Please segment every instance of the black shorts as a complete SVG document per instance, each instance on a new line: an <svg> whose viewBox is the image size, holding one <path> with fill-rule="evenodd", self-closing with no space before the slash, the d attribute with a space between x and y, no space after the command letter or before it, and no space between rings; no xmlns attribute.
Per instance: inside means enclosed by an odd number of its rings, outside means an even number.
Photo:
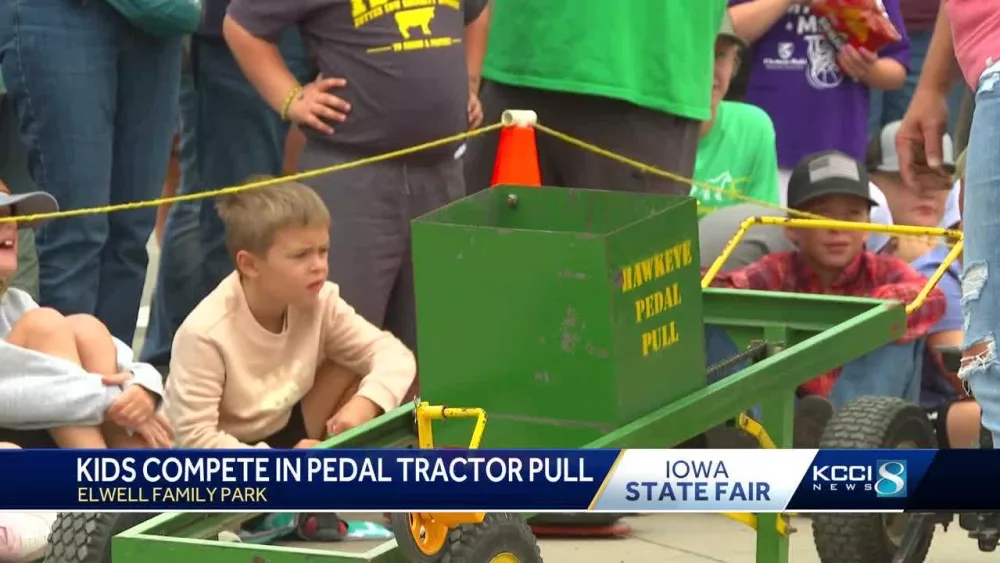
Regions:
<svg viewBox="0 0 1000 563"><path fill-rule="evenodd" d="M55 449L59 447L47 430L16 430L4 428L0 428L0 442L10 442L15 444L24 449Z"/></svg>
<svg viewBox="0 0 1000 563"><path fill-rule="evenodd" d="M271 448L278 449L291 449L302 440L309 438L302 411L301 403L296 403L293 407L287 424L281 429L260 441L268 444Z"/></svg>

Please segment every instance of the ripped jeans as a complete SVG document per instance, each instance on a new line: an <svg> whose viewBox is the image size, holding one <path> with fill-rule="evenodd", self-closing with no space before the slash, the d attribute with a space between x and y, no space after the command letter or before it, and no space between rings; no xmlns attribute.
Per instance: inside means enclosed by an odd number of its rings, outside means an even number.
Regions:
<svg viewBox="0 0 1000 563"><path fill-rule="evenodd" d="M890 343L844 365L838 378L828 398L837 410L856 399L865 396L898 397L917 405L919 400L925 341L919 340L905 343ZM708 365L710 366L735 355L739 350L722 328L715 326L706 326L705 337ZM745 363L723 371L710 379L708 383L713 383L749 365ZM755 406L752 415L758 418L759 412Z"/></svg>
<svg viewBox="0 0 1000 563"><path fill-rule="evenodd" d="M980 80L976 95L976 103L967 152L964 217L963 224L965 233L964 268L962 283L962 303L964 319L964 335L963 350L973 349L977 354L963 361L959 374L982 408L982 425L992 433L994 445L1000 445L1000 365L996 357L995 331L1000 325L1000 294L989 276L1000 272L1000 247L996 243L1000 235L1000 62L985 70Z"/></svg>

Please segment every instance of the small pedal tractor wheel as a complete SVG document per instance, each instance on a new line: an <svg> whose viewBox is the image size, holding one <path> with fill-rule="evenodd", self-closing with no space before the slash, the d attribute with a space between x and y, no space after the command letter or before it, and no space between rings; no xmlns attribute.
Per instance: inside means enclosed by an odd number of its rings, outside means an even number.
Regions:
<svg viewBox="0 0 1000 563"><path fill-rule="evenodd" d="M441 522L435 521L432 514L415 513L411 514L391 514L390 521L399 549L407 560L419 563L542 563L541 554L535 537L525 520L517 514L501 513L486 514L481 524L463 524L450 528Z"/></svg>
<svg viewBox="0 0 1000 563"><path fill-rule="evenodd" d="M519 514L503 513L491 513L486 515L482 523L475 525L462 525L452 531L449 537L447 552L441 563L543 563L537 540L527 522Z"/></svg>
<svg viewBox="0 0 1000 563"><path fill-rule="evenodd" d="M420 563L435 563L441 560L448 540L449 529L446 524L435 521L432 514L422 513L397 513L390 516L390 524L398 545L409 561Z"/></svg>

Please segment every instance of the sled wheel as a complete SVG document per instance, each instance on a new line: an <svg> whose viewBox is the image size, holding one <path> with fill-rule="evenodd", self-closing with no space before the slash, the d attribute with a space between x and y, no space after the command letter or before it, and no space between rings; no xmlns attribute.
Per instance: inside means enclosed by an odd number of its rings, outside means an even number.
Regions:
<svg viewBox="0 0 1000 563"><path fill-rule="evenodd" d="M451 531L446 552L441 563L542 563L541 553L536 539L527 523L518 514L504 513L494 513L486 515L482 523L475 525L462 525Z"/></svg>
<svg viewBox="0 0 1000 563"><path fill-rule="evenodd" d="M432 514L420 513L395 513L390 515L390 526L398 545L406 560L416 563L435 563L441 561L447 545L449 534L449 529L446 525L435 521Z"/></svg>
<svg viewBox="0 0 1000 563"><path fill-rule="evenodd" d="M59 513L53 527L43 563L110 563L112 538L118 534L152 518L156 514L146 513Z"/></svg>
<svg viewBox="0 0 1000 563"><path fill-rule="evenodd" d="M860 398L842 408L829 423L820 444L822 449L925 448L936 448L933 428L924 411L916 406L898 398L869 396ZM912 515L904 514L818 513L812 517L815 542L820 559L824 563L853 563L890 562L901 546ZM905 563L922 563L926 558L934 531L933 521L924 519L923 529L911 531L913 544L908 551L911 555Z"/></svg>

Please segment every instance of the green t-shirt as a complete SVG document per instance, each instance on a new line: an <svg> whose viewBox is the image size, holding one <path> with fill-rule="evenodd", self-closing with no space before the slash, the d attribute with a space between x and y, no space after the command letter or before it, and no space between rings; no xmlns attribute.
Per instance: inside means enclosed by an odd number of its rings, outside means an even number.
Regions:
<svg viewBox="0 0 1000 563"><path fill-rule="evenodd" d="M483 71L486 78L503 84L620 99L645 107L700 121L709 118L715 41L727 0L500 0L492 4L489 40Z"/></svg>
<svg viewBox="0 0 1000 563"><path fill-rule="evenodd" d="M699 142L694 175L695 180L742 194L758 202L780 205L775 129L770 117L758 107L744 103L723 101L719 106L714 126ZM699 211L704 212L737 203L750 203L720 192L693 186L690 194L700 201Z"/></svg>

